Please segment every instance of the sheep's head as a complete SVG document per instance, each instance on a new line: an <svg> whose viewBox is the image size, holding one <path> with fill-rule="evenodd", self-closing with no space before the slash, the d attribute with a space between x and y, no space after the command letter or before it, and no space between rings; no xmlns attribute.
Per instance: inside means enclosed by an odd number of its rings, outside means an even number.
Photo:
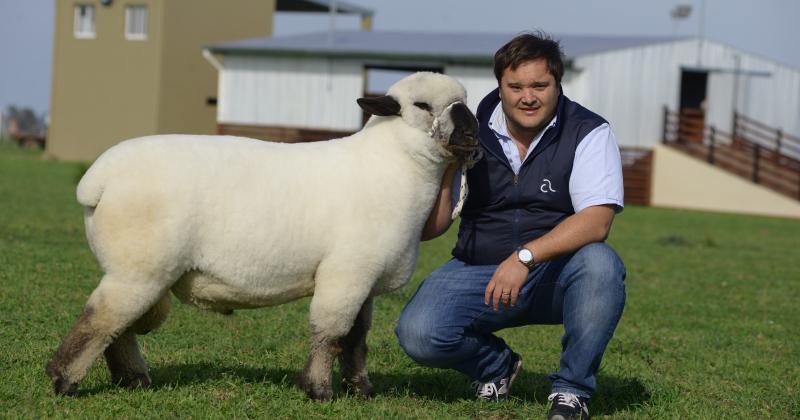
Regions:
<svg viewBox="0 0 800 420"><path fill-rule="evenodd" d="M478 124L474 115L465 104L466 92L463 86L454 79L446 75L428 72L419 72L406 77L392 85L385 96L358 99L358 104L368 113L381 116L399 116L409 125L427 133L440 146L444 153L463 160L473 159L478 147Z"/></svg>

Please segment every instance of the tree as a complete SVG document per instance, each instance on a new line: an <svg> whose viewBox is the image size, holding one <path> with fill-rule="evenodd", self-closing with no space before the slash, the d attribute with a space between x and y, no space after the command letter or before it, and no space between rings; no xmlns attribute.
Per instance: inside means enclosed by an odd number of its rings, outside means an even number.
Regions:
<svg viewBox="0 0 800 420"><path fill-rule="evenodd" d="M42 118L38 117L32 109L27 107L21 108L14 106L9 106L7 109L7 117L8 121L15 120L18 131L22 133L38 133L43 131L44 123Z"/></svg>

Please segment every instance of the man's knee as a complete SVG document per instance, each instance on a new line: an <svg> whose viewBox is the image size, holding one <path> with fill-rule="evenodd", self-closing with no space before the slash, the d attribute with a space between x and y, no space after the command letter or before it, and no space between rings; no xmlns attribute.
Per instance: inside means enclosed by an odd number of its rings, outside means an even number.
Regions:
<svg viewBox="0 0 800 420"><path fill-rule="evenodd" d="M570 265L575 265L575 270L581 276L591 280L595 284L604 284L608 286L621 285L624 281L626 274L626 270L622 261L616 252L610 246L603 242L594 242L586 245L577 251L571 259Z"/></svg>
<svg viewBox="0 0 800 420"><path fill-rule="evenodd" d="M570 307L569 311L584 321L579 324L584 326L599 325L604 325L610 322L615 324L621 315L625 302L625 268L620 258L612 248L604 243L592 243L582 248L574 254L569 263L564 285L568 289L565 305Z"/></svg>
<svg viewBox="0 0 800 420"><path fill-rule="evenodd" d="M411 359L418 363L433 367L446 367L453 351L459 348L459 337L447 329L439 328L435 325L434 320L404 311L395 329L395 333L401 347Z"/></svg>

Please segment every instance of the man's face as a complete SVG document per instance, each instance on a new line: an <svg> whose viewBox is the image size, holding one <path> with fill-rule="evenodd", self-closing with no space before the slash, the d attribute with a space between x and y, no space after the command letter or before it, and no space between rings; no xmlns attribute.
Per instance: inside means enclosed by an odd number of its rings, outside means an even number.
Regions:
<svg viewBox="0 0 800 420"><path fill-rule="evenodd" d="M559 89L553 75L549 72L546 59L536 59L521 63L516 69L506 68L503 73L500 83L500 93L502 108L505 114L510 134L519 141L529 141L550 122L555 112L559 93Z"/></svg>

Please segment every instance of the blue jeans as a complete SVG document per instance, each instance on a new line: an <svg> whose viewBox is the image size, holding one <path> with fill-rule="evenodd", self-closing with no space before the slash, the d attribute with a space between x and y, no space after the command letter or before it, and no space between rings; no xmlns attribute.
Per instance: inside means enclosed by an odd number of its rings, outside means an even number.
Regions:
<svg viewBox="0 0 800 420"><path fill-rule="evenodd" d="M497 266L472 266L454 258L427 277L402 312L395 332L403 349L415 361L426 366L455 369L480 382L497 381L508 373L512 351L504 341L492 333L505 328L533 324L564 324L559 372L551 374L552 392L567 392L589 398L596 390L596 374L606 347L622 314L625 298L625 267L613 249L604 243L590 243L572 254L541 264L532 270L526 283L521 290L515 307L496 311L484 303L484 291Z"/></svg>

